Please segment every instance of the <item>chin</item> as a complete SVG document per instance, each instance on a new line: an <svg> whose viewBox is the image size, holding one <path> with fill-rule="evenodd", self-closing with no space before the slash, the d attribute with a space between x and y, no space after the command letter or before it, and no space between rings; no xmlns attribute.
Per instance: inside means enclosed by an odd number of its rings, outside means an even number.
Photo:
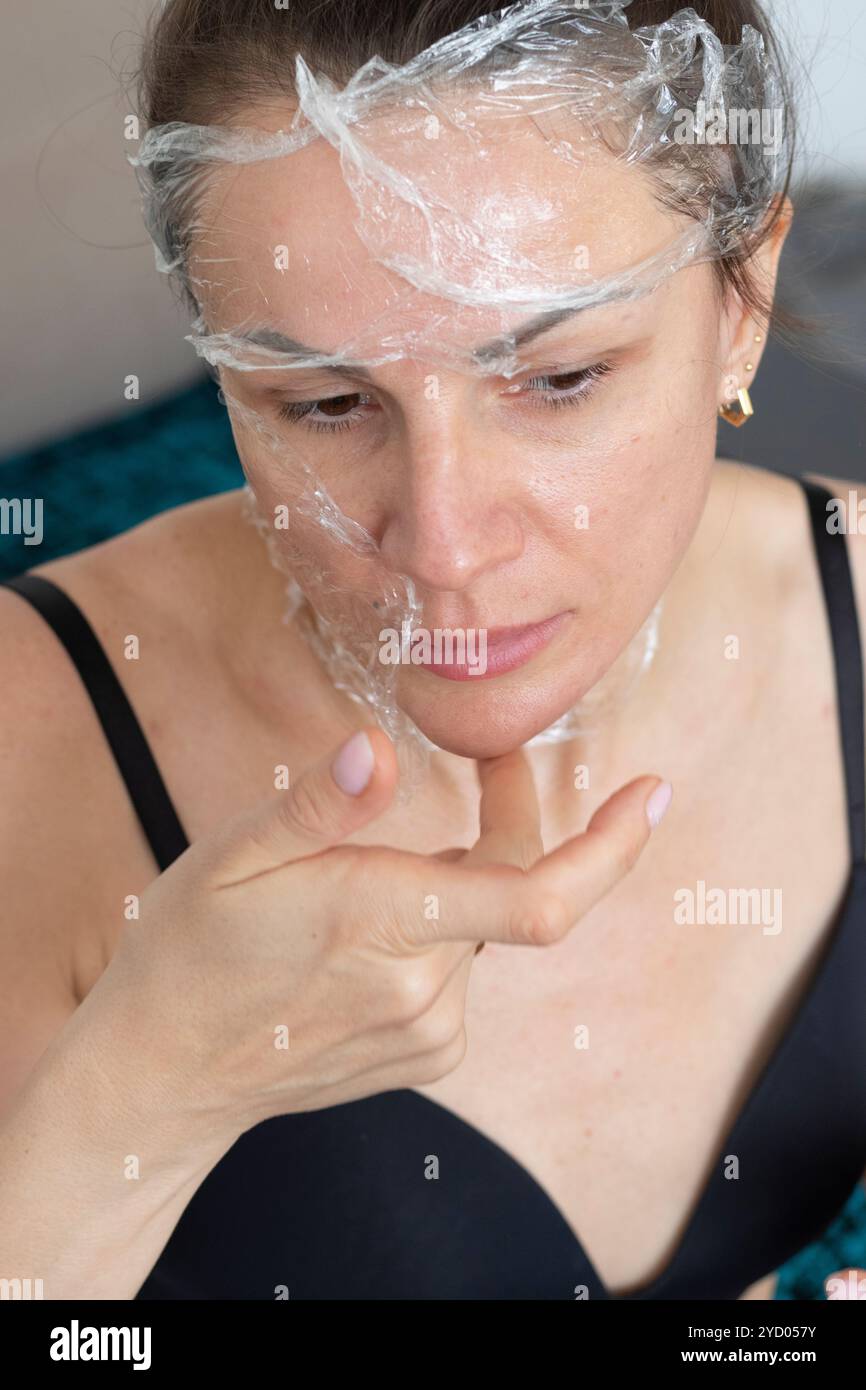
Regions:
<svg viewBox="0 0 866 1390"><path fill-rule="evenodd" d="M444 751L471 759L496 757L520 747L557 720L581 698L583 691L570 692L559 700L551 699L550 691L493 688L493 683L475 687L427 676L426 689L401 692L400 706L426 737Z"/></svg>

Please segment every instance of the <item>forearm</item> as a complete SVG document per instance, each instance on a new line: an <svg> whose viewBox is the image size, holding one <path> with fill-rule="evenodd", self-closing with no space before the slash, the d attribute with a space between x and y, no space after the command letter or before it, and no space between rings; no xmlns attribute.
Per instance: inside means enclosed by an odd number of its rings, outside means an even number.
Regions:
<svg viewBox="0 0 866 1390"><path fill-rule="evenodd" d="M161 1078L124 1059L99 1020L78 1016L91 1013L86 1000L45 1054L0 1125L0 1279L41 1280L43 1298L132 1299L148 1275L195 1190L236 1137L190 1119Z"/></svg>

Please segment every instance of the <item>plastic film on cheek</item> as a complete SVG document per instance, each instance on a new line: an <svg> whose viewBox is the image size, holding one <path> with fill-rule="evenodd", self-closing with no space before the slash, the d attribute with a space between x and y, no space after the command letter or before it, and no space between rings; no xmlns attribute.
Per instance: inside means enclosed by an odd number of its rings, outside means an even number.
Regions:
<svg viewBox="0 0 866 1390"><path fill-rule="evenodd" d="M275 93L276 119L228 127L173 123L148 130L134 161L159 268L177 277L197 309L188 340L221 379L241 458L266 457L267 469L248 469L247 509L287 581L287 603L335 686L360 704L391 734L414 777L434 746L399 708L397 668L381 664L379 632L386 627L409 633L424 622L423 602L409 577L391 572L373 535L352 515L337 479L320 477L322 453L299 441L301 430L279 430L224 380L254 381L261 372L291 388L307 372L357 368L369 373L409 359L476 376L513 376L522 370L521 325L642 299L686 267L744 251L784 188L787 154L781 81L759 33L746 26L737 45L724 46L707 23L687 7L659 26L630 27L627 0L588 5L532 0L484 16L400 65L373 56L341 85L314 70L303 54L293 54L293 101ZM659 637L659 603L606 677L537 739L557 739L592 730L649 666ZM291 524L277 538L252 487L265 472L290 500ZM350 231L333 240L322 207L342 199ZM647 243L635 248L631 235L636 199L646 211ZM276 207L268 192L286 171L291 194Z"/></svg>
<svg viewBox="0 0 866 1390"><path fill-rule="evenodd" d="M375 540L363 526L344 513L310 466L291 449L262 414L222 391L239 442L241 457L265 453L276 477L279 473L278 495L289 499L290 521L287 528L277 533L248 482L244 490L245 516L263 539L271 563L287 581L284 619L300 629L336 688L365 709L370 719L384 729L396 744L400 774L398 797L405 800L417 790L433 745L401 710L397 698L398 667L381 662L381 634L384 628L398 632L407 645L421 620L421 609L411 579L391 573L383 563ZM348 556L352 583L340 582L338 576L346 576Z"/></svg>

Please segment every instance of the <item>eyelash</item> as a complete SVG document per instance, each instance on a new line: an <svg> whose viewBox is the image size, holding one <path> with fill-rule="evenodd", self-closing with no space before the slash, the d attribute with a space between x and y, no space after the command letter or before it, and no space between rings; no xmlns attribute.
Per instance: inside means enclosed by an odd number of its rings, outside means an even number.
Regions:
<svg viewBox="0 0 866 1390"><path fill-rule="evenodd" d="M537 392L539 398L532 408L549 409L559 409L581 403L591 395L600 380L615 370L610 363L600 362L588 368L539 376L528 379L525 385L531 387L535 384L571 378L579 378L578 382L559 395L551 395L543 391ZM278 416L292 424L304 424L304 428L319 432L331 433L355 427L350 416L336 418L327 422L310 420L308 418L319 405L358 397L360 403L367 403L369 399L362 393L347 393L338 396L301 402L285 402L278 407Z"/></svg>

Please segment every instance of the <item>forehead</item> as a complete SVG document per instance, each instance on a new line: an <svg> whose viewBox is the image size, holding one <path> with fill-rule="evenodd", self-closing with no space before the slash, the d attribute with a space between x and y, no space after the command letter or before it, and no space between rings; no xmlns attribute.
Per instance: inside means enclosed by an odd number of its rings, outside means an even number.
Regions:
<svg viewBox="0 0 866 1390"><path fill-rule="evenodd" d="M618 158L564 110L531 115L473 110L471 120L453 103L383 111L348 129L339 150L321 136L294 153L243 164L217 165L207 178L196 209L189 271L211 333L233 333L266 324L329 353L349 344L368 350L431 337L459 346L507 331L507 327L573 288L607 284L672 243L681 222L658 204L646 174ZM256 128L274 131L288 128L286 109L255 112Z"/></svg>

